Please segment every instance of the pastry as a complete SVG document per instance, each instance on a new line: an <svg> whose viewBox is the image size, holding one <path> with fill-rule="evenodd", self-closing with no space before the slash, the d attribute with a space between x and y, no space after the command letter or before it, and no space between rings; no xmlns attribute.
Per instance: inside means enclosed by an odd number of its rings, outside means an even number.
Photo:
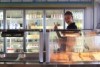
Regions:
<svg viewBox="0 0 100 67"><path fill-rule="evenodd" d="M99 61L100 61L100 53L99 52L96 52L92 53L92 56L94 60Z"/></svg>
<svg viewBox="0 0 100 67"><path fill-rule="evenodd" d="M79 55L83 61L92 61L91 54L89 53L80 53Z"/></svg>
<svg viewBox="0 0 100 67"><path fill-rule="evenodd" d="M60 62L68 62L69 60L68 55L65 53L53 53L50 58L51 61Z"/></svg>
<svg viewBox="0 0 100 67"><path fill-rule="evenodd" d="M79 53L72 53L71 60L72 61L76 61L74 62L78 61L82 61L82 60L79 55Z"/></svg>

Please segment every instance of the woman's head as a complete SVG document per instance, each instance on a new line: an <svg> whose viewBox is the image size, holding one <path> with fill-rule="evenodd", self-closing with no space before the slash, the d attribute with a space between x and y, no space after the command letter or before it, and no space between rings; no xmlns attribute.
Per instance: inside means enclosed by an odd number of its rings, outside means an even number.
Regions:
<svg viewBox="0 0 100 67"><path fill-rule="evenodd" d="M72 12L68 11L66 11L66 13L64 15L65 19L64 17L66 23L69 24L73 22L73 16Z"/></svg>

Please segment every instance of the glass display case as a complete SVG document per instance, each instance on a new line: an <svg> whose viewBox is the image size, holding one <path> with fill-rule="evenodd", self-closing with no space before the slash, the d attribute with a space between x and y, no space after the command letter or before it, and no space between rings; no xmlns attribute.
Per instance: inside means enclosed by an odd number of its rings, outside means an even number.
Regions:
<svg viewBox="0 0 100 67"><path fill-rule="evenodd" d="M73 12L74 18L75 21L79 29L83 29L84 27L83 28L84 24L84 9L77 9L79 10L73 9L65 9L67 10L59 9L49 9L45 10L39 9L34 9L32 10L33 9L29 10L8 10L4 11L6 12L5 16L6 15L5 19L6 21L4 26L3 25L2 21L1 23L1 27L5 27L7 27L4 29L28 29L26 30L35 29L44 29L42 30L50 29L54 29L54 25L58 25L58 29L65 29L63 28L67 26L63 26L67 23L64 23L64 12L68 10L71 10ZM37 50L39 47L38 42L39 42L39 33L37 32L25 32L25 34L26 38L25 36L26 41L25 44L26 42L25 48L27 52L31 52L32 48L29 48L34 46L31 43L34 43L35 48L36 47L36 52L38 52L38 50ZM6 39L7 41L6 40L7 47L6 47L7 49L6 50L12 46L8 46L7 42L8 43L10 44L10 41L13 42L17 41L17 38L13 37L15 38L12 37L12 38L7 37ZM50 39L53 40L51 39L56 39L56 33L54 32L51 33L54 35L50 35ZM2 16L1 19L3 22L3 11L1 11L1 15L0 16ZM23 38L21 38L22 42L19 43L23 44ZM80 18L76 17L79 16L80 16ZM14 38L15 40L15 41L13 40ZM38 46L35 46L37 44ZM19 45L22 46L24 45ZM20 39L19 37L18 39ZM14 50L16 50L15 48ZM32 38L29 38L30 37Z"/></svg>
<svg viewBox="0 0 100 67"><path fill-rule="evenodd" d="M23 29L23 11L21 10L7 10L6 13L6 29Z"/></svg>
<svg viewBox="0 0 100 67"><path fill-rule="evenodd" d="M30 30L31 29L36 29L40 30L43 29L43 21L44 15L43 17L44 13L43 15L43 10L26 10L25 14L26 12L26 29ZM25 32L26 34L26 49L28 53L39 53L39 45L40 33L39 32L29 31L30 32Z"/></svg>
<svg viewBox="0 0 100 67"><path fill-rule="evenodd" d="M55 31L57 30L53 31L50 31L46 33L50 36L47 36L48 40L49 39L47 43L48 45L49 43L48 47L47 52L48 50L47 55L47 62L52 63L57 63L68 64L81 63L83 64L88 63L92 63L90 64L95 63L99 63L100 59L99 60L100 56L99 58L100 54L100 46L99 48L100 44L100 30L98 33L97 30L85 30L73 31L59 30ZM63 32L64 34L64 35L61 33L60 33L61 37L59 37L56 35L55 34L55 38L51 40L50 37L51 35L52 37L52 32L58 33L56 32ZM65 31L67 32L64 32Z"/></svg>
<svg viewBox="0 0 100 67"><path fill-rule="evenodd" d="M58 27L58 29L64 29L64 11L59 9L54 9L56 10L52 9L50 10L46 10L46 22L45 20L46 24L46 29L54 29L54 26L57 25ZM53 31L52 33L54 35L50 36L51 41L53 38L55 38L55 34L56 35Z"/></svg>
<svg viewBox="0 0 100 67"><path fill-rule="evenodd" d="M42 47L44 42L43 38L43 34L42 30L38 29L33 29L35 30L18 30L20 31L24 31L24 36L17 37L9 36L10 37L6 36L8 37L4 36L0 36L0 62L3 62L9 64L19 64L23 63L21 64L26 63L28 64L36 62L40 62L40 60L42 56L41 54L43 54L42 51L43 53L43 48L40 48L40 44ZM0 34L2 35L2 31ZM6 48L3 47L6 46ZM1 30L4 31L6 30ZM16 30L11 30L14 31ZM6 52L3 51L5 50ZM15 32L14 34L16 34ZM42 59L41 61L43 61Z"/></svg>
<svg viewBox="0 0 100 67"><path fill-rule="evenodd" d="M26 25L27 29L43 29L43 10L26 10Z"/></svg>
<svg viewBox="0 0 100 67"><path fill-rule="evenodd" d="M63 29L64 27L64 14L63 10L46 10L46 29L54 29L53 26L58 25L59 30L60 29Z"/></svg>
<svg viewBox="0 0 100 67"><path fill-rule="evenodd" d="M19 52L23 51L23 37L6 37L7 42L6 47L7 45L6 50L6 52L9 53L19 53L17 52L21 53Z"/></svg>
<svg viewBox="0 0 100 67"><path fill-rule="evenodd" d="M26 32L27 36L26 34L26 48L28 53L39 53L39 45L40 37L40 33L38 32Z"/></svg>

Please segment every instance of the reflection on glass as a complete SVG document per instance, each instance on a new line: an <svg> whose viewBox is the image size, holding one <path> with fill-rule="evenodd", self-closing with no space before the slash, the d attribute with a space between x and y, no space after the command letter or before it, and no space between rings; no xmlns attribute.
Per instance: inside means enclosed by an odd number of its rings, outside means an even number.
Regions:
<svg viewBox="0 0 100 67"><path fill-rule="evenodd" d="M4 45L4 39L5 38L1 37L1 33L3 32L0 32L0 52L4 52L4 47L3 49Z"/></svg>
<svg viewBox="0 0 100 67"><path fill-rule="evenodd" d="M99 61L100 61L99 56L100 58L100 46L99 48L100 44L100 38L99 34L95 31L87 30L83 31L82 31L76 34L79 34L78 36L74 37L69 36L69 38L67 35L66 39L64 38L56 38L50 39L51 35L52 37L52 32L50 32L49 38L49 42L50 52L49 50L50 54L50 62L58 62L63 63L67 63L71 62L69 63L80 62L78 63L84 62ZM74 33L73 34L70 33L72 36ZM72 47L71 49L70 51L70 47ZM80 34L81 33L81 36Z"/></svg>
<svg viewBox="0 0 100 67"><path fill-rule="evenodd" d="M75 45L76 46L77 43L78 45L80 44L76 42L79 42L76 40L80 37L77 36L80 36L80 33L75 33L67 34L63 36L62 34L61 37L58 37L56 33L57 32L50 32L49 39L50 48L53 49L49 51L55 51L53 52L58 51L59 53L59 49L61 51L72 51L75 49L73 49ZM60 32L60 34L61 34L61 33ZM54 34L56 35L53 35ZM66 35L67 35L67 36L66 37ZM71 35L72 35L72 36L71 37ZM76 37L77 37L77 38L76 39ZM79 39L79 41L80 41L80 40ZM81 41L81 43L82 43L82 42ZM82 47L82 44L81 45ZM69 49L70 50L68 50L68 49Z"/></svg>
<svg viewBox="0 0 100 67"><path fill-rule="evenodd" d="M58 25L59 30L60 29L63 29L63 10L46 10L46 29L54 29L54 26L55 24Z"/></svg>
<svg viewBox="0 0 100 67"><path fill-rule="evenodd" d="M0 11L0 29L3 29L3 11Z"/></svg>
<svg viewBox="0 0 100 67"><path fill-rule="evenodd" d="M39 52L39 32L26 32L27 34L27 38L26 36L27 43L26 41L27 47L26 45L27 52L30 52L35 53Z"/></svg>
<svg viewBox="0 0 100 67"><path fill-rule="evenodd" d="M23 27L23 11L21 10L7 10L6 13L6 20L7 26L6 24L6 29L22 29Z"/></svg>
<svg viewBox="0 0 100 67"><path fill-rule="evenodd" d="M73 19L79 30L80 29L84 29L84 10L82 9L66 9L66 11L71 11L73 14Z"/></svg>
<svg viewBox="0 0 100 67"><path fill-rule="evenodd" d="M27 10L26 13L26 17L27 29L43 29L43 11L41 10Z"/></svg>
<svg viewBox="0 0 100 67"><path fill-rule="evenodd" d="M7 37L7 53L13 53L23 51L23 37Z"/></svg>
<svg viewBox="0 0 100 67"><path fill-rule="evenodd" d="M0 53L0 59L3 59L7 56L3 53L4 52Z"/></svg>

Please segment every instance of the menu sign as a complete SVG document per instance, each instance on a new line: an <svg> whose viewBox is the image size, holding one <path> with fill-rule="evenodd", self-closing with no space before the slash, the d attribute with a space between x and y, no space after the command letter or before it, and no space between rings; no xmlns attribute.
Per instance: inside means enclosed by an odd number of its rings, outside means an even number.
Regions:
<svg viewBox="0 0 100 67"><path fill-rule="evenodd" d="M23 37L24 35L24 31L20 30L6 30L2 31L2 32L1 36L4 37Z"/></svg>

